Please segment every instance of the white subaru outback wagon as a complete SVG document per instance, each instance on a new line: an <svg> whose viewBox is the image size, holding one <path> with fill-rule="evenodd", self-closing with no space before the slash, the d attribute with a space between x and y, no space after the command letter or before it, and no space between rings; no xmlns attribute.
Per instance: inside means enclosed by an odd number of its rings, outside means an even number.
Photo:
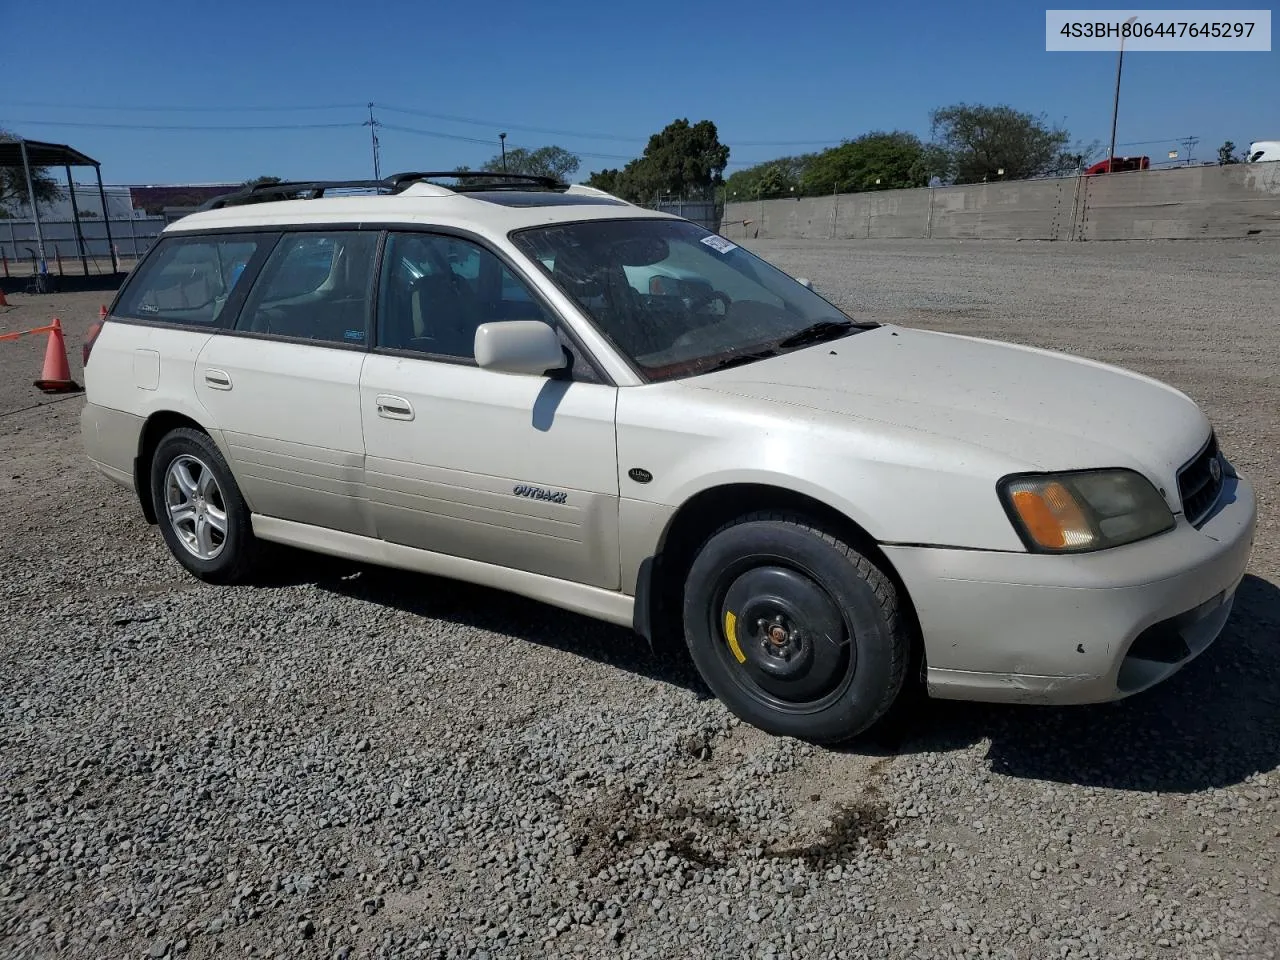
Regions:
<svg viewBox="0 0 1280 960"><path fill-rule="evenodd" d="M707 685L739 717L771 732L830 743L858 735L882 715L917 670L934 697L1062 704L1116 700L1159 683L1207 648L1223 628L1251 552L1256 515L1253 490L1222 453L1204 413L1183 393L1141 375L1059 353L851 318L801 282L714 232L593 190L538 178L421 173L370 181L279 185L228 196L171 225L128 278L86 348L83 442L94 466L135 493L178 561L196 577L222 584L248 577L264 541L489 585L632 628L646 637L676 627Z"/></svg>

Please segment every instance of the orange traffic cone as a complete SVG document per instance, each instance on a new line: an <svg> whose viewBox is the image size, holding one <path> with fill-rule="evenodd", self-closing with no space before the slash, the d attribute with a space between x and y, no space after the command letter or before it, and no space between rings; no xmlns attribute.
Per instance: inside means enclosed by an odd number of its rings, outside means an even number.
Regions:
<svg viewBox="0 0 1280 960"><path fill-rule="evenodd" d="M107 319L108 313L105 304L100 306L99 320L102 321Z"/></svg>
<svg viewBox="0 0 1280 960"><path fill-rule="evenodd" d="M0 288L0 307L9 306L3 288Z"/></svg>
<svg viewBox="0 0 1280 960"><path fill-rule="evenodd" d="M41 379L34 382L37 387L47 393L77 392L83 389L71 377L64 339L59 319L53 318L49 336Z"/></svg>

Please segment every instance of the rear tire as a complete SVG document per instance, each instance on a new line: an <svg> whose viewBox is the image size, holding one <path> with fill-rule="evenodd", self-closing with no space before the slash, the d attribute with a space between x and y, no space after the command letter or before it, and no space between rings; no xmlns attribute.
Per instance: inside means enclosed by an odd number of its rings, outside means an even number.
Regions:
<svg viewBox="0 0 1280 960"><path fill-rule="evenodd" d="M902 688L912 646L906 617L900 616L898 593L887 574L843 538L796 514L762 513L743 516L720 528L700 548L687 574L683 615L686 643L703 680L736 716L768 732L829 745L850 739L867 730L887 712Z"/></svg>
<svg viewBox="0 0 1280 960"><path fill-rule="evenodd" d="M160 530L172 554L190 573L207 582L223 584L242 582L253 572L260 546L252 531L250 511L221 452L206 433L185 427L173 430L162 438L153 453L150 472L152 499Z"/></svg>

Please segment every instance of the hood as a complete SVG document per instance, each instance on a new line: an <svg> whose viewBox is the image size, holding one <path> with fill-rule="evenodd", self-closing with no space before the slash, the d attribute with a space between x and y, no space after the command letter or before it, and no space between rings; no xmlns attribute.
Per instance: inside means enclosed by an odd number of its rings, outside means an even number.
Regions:
<svg viewBox="0 0 1280 960"><path fill-rule="evenodd" d="M830 342L685 381L691 387L807 408L947 438L1001 454L1037 471L1119 466L1139 470L1163 488L1176 509L1176 472L1202 448L1211 428L1200 408L1184 394L1151 378L1090 360L1030 347L888 325Z"/></svg>

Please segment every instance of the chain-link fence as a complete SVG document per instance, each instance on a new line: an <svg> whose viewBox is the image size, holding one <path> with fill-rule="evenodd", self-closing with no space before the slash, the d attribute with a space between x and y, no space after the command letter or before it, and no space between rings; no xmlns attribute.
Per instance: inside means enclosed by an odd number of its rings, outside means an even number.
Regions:
<svg viewBox="0 0 1280 960"><path fill-rule="evenodd" d="M0 219L0 277L34 275L38 273L54 276L99 275L113 272L113 256L119 271L127 271L149 248L166 225L165 217L111 219L109 225L100 218L82 217L78 229L75 220L40 220L45 260L40 264L40 248L33 220Z"/></svg>

